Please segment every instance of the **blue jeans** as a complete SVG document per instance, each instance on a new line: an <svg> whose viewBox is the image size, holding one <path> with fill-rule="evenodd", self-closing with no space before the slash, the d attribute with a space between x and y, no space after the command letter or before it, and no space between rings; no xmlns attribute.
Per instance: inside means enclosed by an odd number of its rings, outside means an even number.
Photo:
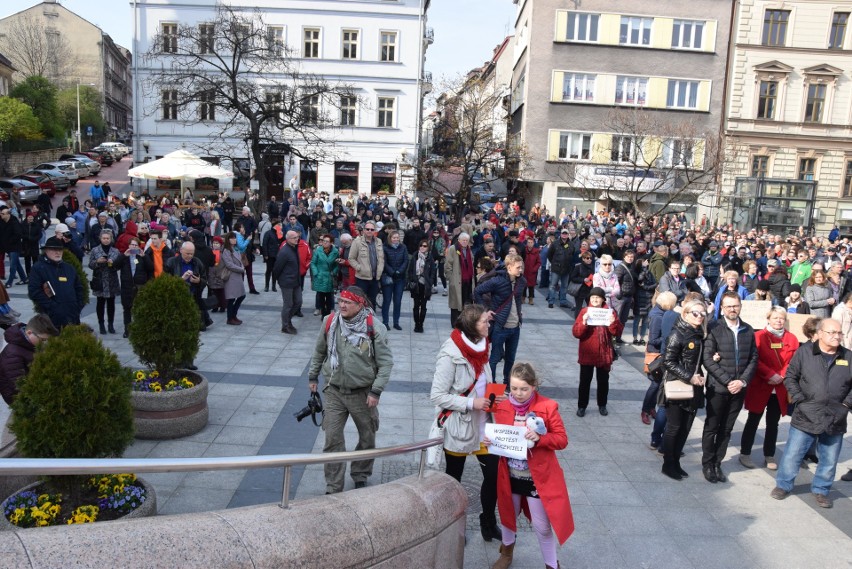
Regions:
<svg viewBox="0 0 852 569"><path fill-rule="evenodd" d="M643 339L646 335L648 327L648 322L647 315L641 316L634 311L633 330L633 335L634 339Z"/></svg>
<svg viewBox="0 0 852 569"><path fill-rule="evenodd" d="M401 304L405 283L405 279L394 279L393 284L382 287L383 300L382 311L382 315L383 323L388 324L389 320L389 315L391 300L393 301L393 324L399 326L400 313L401 309Z"/></svg>
<svg viewBox="0 0 852 569"><path fill-rule="evenodd" d="M355 280L355 285L362 289L367 296L374 310L378 307L376 306L378 293L380 288L378 280L365 280L357 278Z"/></svg>
<svg viewBox="0 0 852 569"><path fill-rule="evenodd" d="M548 304L556 304L556 290L559 289L559 305L565 307L569 306L569 302L567 298L567 290L570 280L570 272L563 275L558 275L555 273L551 272L550 277L550 281L548 295Z"/></svg>
<svg viewBox="0 0 852 569"><path fill-rule="evenodd" d="M831 488L835 475L838 458L842 448L843 434L829 435L824 433L819 435L813 435L800 430L791 425L783 456L776 477L776 486L787 492L791 492L803 458L814 441L818 440L817 450L819 461L811 485L811 492L815 494L827 495Z"/></svg>
<svg viewBox="0 0 852 569"><path fill-rule="evenodd" d="M503 377L503 383L508 385L510 373L512 367L514 363L519 342L520 332L520 325L513 328L504 328L498 324L495 324L491 333L491 354L489 360L492 373L492 377L496 379L496 371L497 363L502 359L504 360Z"/></svg>
<svg viewBox="0 0 852 569"><path fill-rule="evenodd" d="M653 424L653 428L650 441L658 447L662 444L662 439L665 432L667 421L666 408L663 404L657 407L656 417Z"/></svg>
<svg viewBox="0 0 852 569"><path fill-rule="evenodd" d="M12 285L16 273L17 273L21 282L27 278L20 260L20 252L9 252L9 275L5 285L8 287Z"/></svg>

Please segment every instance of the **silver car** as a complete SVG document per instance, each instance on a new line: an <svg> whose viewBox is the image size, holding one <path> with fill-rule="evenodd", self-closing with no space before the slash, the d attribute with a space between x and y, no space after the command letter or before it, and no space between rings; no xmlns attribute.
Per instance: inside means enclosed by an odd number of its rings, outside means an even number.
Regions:
<svg viewBox="0 0 852 569"><path fill-rule="evenodd" d="M80 171L75 166L68 162L50 162L37 165L34 169L48 171L53 171L60 172L68 178L71 186L75 186L80 178Z"/></svg>
<svg viewBox="0 0 852 569"><path fill-rule="evenodd" d="M71 184L69 179L65 174L65 173L58 169L45 169L33 168L24 173L29 174L36 174L48 176L53 181L57 191L64 191L68 189Z"/></svg>
<svg viewBox="0 0 852 569"><path fill-rule="evenodd" d="M35 183L25 180L5 178L0 178L0 192L4 193L8 196L14 193L17 197L17 200L22 203L32 203L37 201L42 192L41 188Z"/></svg>

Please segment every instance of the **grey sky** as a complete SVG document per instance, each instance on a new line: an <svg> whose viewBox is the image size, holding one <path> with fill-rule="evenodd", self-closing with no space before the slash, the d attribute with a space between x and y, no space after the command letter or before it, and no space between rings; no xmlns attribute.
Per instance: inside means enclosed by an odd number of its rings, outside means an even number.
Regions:
<svg viewBox="0 0 852 569"><path fill-rule="evenodd" d="M438 81L443 76L451 78L480 65L490 58L493 49L513 30L516 7L511 0L433 0L428 15L429 26L435 28L435 43L428 48L426 67ZM132 10L128 0L60 0L63 6L102 28L119 45L132 50ZM38 0L1 0L0 5L0 17L4 17L38 4Z"/></svg>

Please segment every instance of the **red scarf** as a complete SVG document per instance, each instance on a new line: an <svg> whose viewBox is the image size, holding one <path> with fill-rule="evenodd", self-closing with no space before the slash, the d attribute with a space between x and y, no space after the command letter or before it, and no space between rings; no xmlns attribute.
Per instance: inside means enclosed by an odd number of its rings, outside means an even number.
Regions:
<svg viewBox="0 0 852 569"><path fill-rule="evenodd" d="M454 329L451 334L451 338L459 349L464 357L473 367L475 375L475 379L478 379L489 360L490 342L486 337L485 349L481 352L477 352L466 343L460 330Z"/></svg>

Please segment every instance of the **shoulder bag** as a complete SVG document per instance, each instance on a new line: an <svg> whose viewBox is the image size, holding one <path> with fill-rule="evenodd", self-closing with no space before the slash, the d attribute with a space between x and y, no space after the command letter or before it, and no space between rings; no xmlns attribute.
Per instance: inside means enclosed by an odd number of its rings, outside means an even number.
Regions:
<svg viewBox="0 0 852 569"><path fill-rule="evenodd" d="M437 417L430 427L428 439L439 438L443 440L445 435L444 430L444 425L447 419L453 412L452 410L443 409L439 409ZM443 445L435 445L427 449L427 465L434 468L440 468L443 458ZM476 385L476 379L462 394L465 398L469 395Z"/></svg>
<svg viewBox="0 0 852 569"><path fill-rule="evenodd" d="M692 399L694 396L694 391L692 383L685 383L679 379L668 379L668 372L665 373L664 393L667 400L682 401ZM692 376L696 375L701 362L699 357L699 361Z"/></svg>

